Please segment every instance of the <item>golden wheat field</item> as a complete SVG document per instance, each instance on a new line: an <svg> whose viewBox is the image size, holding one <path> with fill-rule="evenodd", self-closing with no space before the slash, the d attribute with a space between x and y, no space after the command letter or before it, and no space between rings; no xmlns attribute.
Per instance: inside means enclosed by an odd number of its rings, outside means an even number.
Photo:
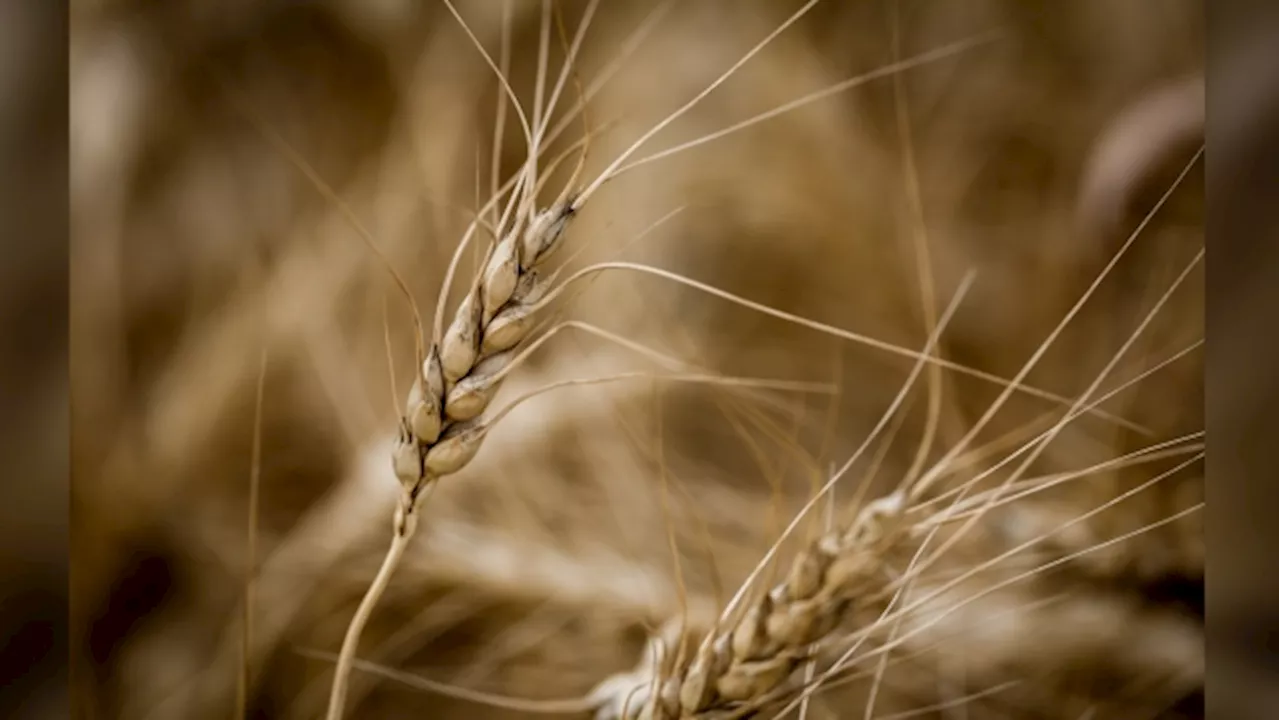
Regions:
<svg viewBox="0 0 1280 720"><path fill-rule="evenodd" d="M1203 640L1203 7L1195 2L960 0L342 0L230 2L73 2L71 43L72 241L73 694L84 718L857 718L1199 718L1205 667Z"/></svg>

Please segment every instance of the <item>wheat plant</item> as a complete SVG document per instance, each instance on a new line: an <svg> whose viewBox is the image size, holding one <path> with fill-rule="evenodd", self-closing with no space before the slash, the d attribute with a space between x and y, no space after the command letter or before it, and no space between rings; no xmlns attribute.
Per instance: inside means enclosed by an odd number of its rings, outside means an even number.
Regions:
<svg viewBox="0 0 1280 720"><path fill-rule="evenodd" d="M1198 529L1204 437L1197 393L1203 246L1192 185L1201 169L1197 22L1187 2L1161 16L1093 1L1066 9L1011 3L657 2L446 1L231 9L200 25L196 5L148 20L185 43L141 42L154 27L106 14L81 13L85 98L118 87L86 132L79 207L86 289L121 302L82 305L80 327L119 351L72 373L88 388L79 423L124 417L113 434L79 440L77 462L100 469L102 518L86 551L85 603L111 605L114 572L128 574L128 540L153 531L176 547L182 588L110 647L110 675L84 677L106 715L128 717L589 716L610 720L752 717L1156 717L1196 694L1204 677L1200 623L1163 586L1204 572ZM155 250L159 237L181 237L167 257ZM174 150L147 134L168 125Z"/></svg>

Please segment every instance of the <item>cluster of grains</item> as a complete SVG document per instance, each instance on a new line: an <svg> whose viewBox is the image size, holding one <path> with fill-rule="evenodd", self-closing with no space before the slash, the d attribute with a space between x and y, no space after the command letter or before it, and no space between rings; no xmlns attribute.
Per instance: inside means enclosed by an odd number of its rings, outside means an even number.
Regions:
<svg viewBox="0 0 1280 720"><path fill-rule="evenodd" d="M816 540L795 558L786 580L755 601L733 626L716 631L702 644L690 661L663 662L662 658L654 657L624 681L607 681L595 695L601 701L596 720L666 720L748 715L765 703L776 700L797 668L810 657L813 647L841 625L860 596L871 594L874 581L881 576L883 551L901 536L902 496L895 493L868 505L848 528L831 532Z"/></svg>
<svg viewBox="0 0 1280 720"><path fill-rule="evenodd" d="M537 268L555 251L573 212L567 203L557 203L534 216L521 233L518 227L505 235L489 252L484 267L457 310L453 321L438 342L433 343L409 394L406 414L393 455L393 468L411 502L430 481L461 470L475 456L488 429L481 416L496 393L518 348L529 332L535 304L545 295L553 279L540 277Z"/></svg>
<svg viewBox="0 0 1280 720"><path fill-rule="evenodd" d="M409 393L406 411L392 455L392 465L403 491L393 519L393 540L384 562L352 619L343 642L335 671L327 717L331 720L341 719L349 675L361 632L417 527L420 492L436 479L463 469L475 456L490 427L482 417L530 329L532 315L555 277L540 277L537 268L556 250L574 210L562 200L522 223L520 214L510 230L489 249L481 270L462 301L450 326L434 340Z"/></svg>

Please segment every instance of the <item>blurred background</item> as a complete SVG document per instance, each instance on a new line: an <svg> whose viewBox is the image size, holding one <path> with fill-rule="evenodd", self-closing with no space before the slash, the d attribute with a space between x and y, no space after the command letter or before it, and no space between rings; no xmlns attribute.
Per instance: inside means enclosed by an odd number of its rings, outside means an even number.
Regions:
<svg viewBox="0 0 1280 720"><path fill-rule="evenodd" d="M413 364L411 312L350 221L367 228L430 319L447 263L476 206L523 161L523 142L511 114L495 149L495 77L443 4L386 0L210 2L73 2L68 59L29 28L68 29L48 6L6 4L4 216L11 225L4 319L15 339L3 362L6 441L19 483L6 483L6 605L45 621L6 627L9 662L70 644L70 690L78 717L317 717L324 710L330 667L304 651L333 651L384 550L396 489L386 450ZM1192 270L1116 367L1104 390L1161 367L1102 406L1128 425L1088 416L1072 423L1033 468L1037 476L1076 470L1204 429L1204 249L1204 161L1173 186L1204 139L1205 21L1200 3L882 0L822 3L643 150L641 156L723 128L845 79L993 30L1000 39L872 82L628 173L605 185L574 221L560 254L568 268L619 258L669 269L790 312L913 349L971 269L978 279L943 335L941 355L1011 378L1168 190L1173 193L1026 381L1066 398L1084 391L1185 268ZM361 656L458 686L525 697L573 697L636 661L648 630L687 607L712 608L739 582L818 481L867 436L911 369L904 358L774 320L654 278L611 272L554 306L556 316L588 321L720 374L831 382L838 395L746 397L713 388L628 382L550 392L507 416L473 463L433 493L421 533L362 641ZM954 717L932 707L1016 680L1012 688L963 703L971 717L1200 717L1204 683L1204 520L1195 513L989 597L919 641L884 679L879 714ZM551 156L590 133L586 178L704 87L800 5L782 0L657 2L603 2L588 31L577 70L583 89L613 73L551 148ZM1185 458L1104 473L1004 509L956 558L955 572L1139 486ZM1035 562L1119 538L1203 501L1203 466L1196 464L1038 551ZM492 54L510 37L512 85L527 107L534 95L540 3L474 0L457 9ZM552 382L651 367L600 339L567 331L532 356L497 401ZM357 673L350 717L520 717ZM888 486L911 467L927 422L924 384L910 398L893 441L854 471L859 481ZM999 392L989 383L943 374L933 460L961 437ZM1273 90L1245 84L1255 44L1240 36L1239 145L1208 166L1235 178ZM67 502L66 468L36 462L71 428L70 638L57 627L66 532L50 518ZM1017 395L982 437L991 441L1063 408ZM867 686L856 683L819 697L814 714L860 717ZM1236 387L1226 411L1251 430L1264 391ZM250 560L248 519L252 476L259 476L257 543ZM975 579L971 591L1028 567L1023 559ZM587 4L555 2L571 36ZM244 649L244 586L253 577L252 632ZM70 155L54 153L68 96ZM52 239L70 230L70 294L61 282L68 258ZM23 691L32 718L60 711ZM549 200L569 178L571 161L551 176ZM956 483L982 470L981 460L954 469ZM680 574L674 573L668 531L674 526ZM1253 695L1235 692L1240 718ZM557 114L577 101L571 84ZM1001 613L1000 630L978 621Z"/></svg>
<svg viewBox="0 0 1280 720"><path fill-rule="evenodd" d="M67 601L69 433L68 342L66 319L68 307L68 210L66 189L69 163L64 131L69 104L64 81L68 73L68 57L61 41L69 33L65 5L58 2L7 2L0 5L0 213L0 326L5 342L0 364L0 448L8 463L0 489L0 665L6 678L0 698L0 714L11 717L56 717L70 712L66 695Z"/></svg>

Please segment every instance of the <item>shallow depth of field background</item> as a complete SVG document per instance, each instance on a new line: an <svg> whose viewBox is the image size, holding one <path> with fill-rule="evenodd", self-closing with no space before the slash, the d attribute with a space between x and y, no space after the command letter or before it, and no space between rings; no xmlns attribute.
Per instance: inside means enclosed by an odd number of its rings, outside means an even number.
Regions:
<svg viewBox="0 0 1280 720"><path fill-rule="evenodd" d="M385 547L396 488L385 447L412 371L412 318L381 263L274 137L296 151L369 228L430 319L447 260L490 181L496 80L443 4L396 1L234 2L83 2L72 11L71 78L73 596L73 693L87 718L226 718L236 705L256 387L263 372L259 546L250 656L252 717L311 719L324 710L330 666L299 651L333 650ZM819 481L863 440L908 374L910 360L780 322L654 278L611 272L554 308L718 373L833 383L837 396L770 393L768 403L713 388L635 381L555 391L511 413L468 469L444 480L428 502L419 539L365 634L360 656L456 685L527 697L573 697L636 660L647 629L689 607L706 612L736 586ZM1199 138L1150 148L1140 172L1097 196L1087 171L1110 128L1134 104L1203 72L1203 6L1193 2L906 0L898 3L903 57L997 29L1002 39L902 75L938 311L971 269L978 277L940 344L948 359L1011 378L1109 260L1195 152ZM769 305L909 348L925 345L909 186L891 79L881 79L619 177L599 192L575 221L558 256L574 267L615 257L663 267ZM1201 518L1195 514L977 602L928 635L886 674L876 716L967 717L926 708L1016 679L1016 686L965 704L968 718L1193 716L1203 680ZM698 92L800 4L796 2L700 0L677 3L550 153L592 131L588 178L648 127ZM648 147L647 155L893 61L893 2L824 2ZM1083 391L1203 245L1203 165L1198 163L1026 382L1070 398ZM1149 430L1146 436L1091 417L1072 423L1033 468L1040 475L1082 468L1204 428L1201 351L1193 351L1103 406ZM946 572L955 572L1136 487L1184 457L1086 478L993 515ZM968 587L1148 525L1204 500L1198 464ZM1101 387L1107 390L1204 338L1202 266L1195 269ZM496 403L552 381L650 368L640 357L568 329L515 374ZM518 717L357 673L349 717ZM587 85L656 4L604 2L582 52L581 83ZM875 476L864 461L836 497L847 501L856 481L888 488L911 464L926 416L922 382ZM946 372L935 460L981 415L998 388ZM513 1L513 85L528 104L537 60L538 3ZM479 38L496 55L502 31L499 1L457 3ZM992 440L1061 406L1017 396L983 437ZM861 717L865 684L820 696L813 717ZM505 179L523 159L523 142L511 114L499 163ZM559 3L571 35L585 3ZM399 391L388 381L384 318L389 331ZM675 580L667 529L676 535L684 583ZM635 235L679 206L683 211L641 239ZM957 466L955 482L982 470ZM571 83L557 113L577 98Z"/></svg>

